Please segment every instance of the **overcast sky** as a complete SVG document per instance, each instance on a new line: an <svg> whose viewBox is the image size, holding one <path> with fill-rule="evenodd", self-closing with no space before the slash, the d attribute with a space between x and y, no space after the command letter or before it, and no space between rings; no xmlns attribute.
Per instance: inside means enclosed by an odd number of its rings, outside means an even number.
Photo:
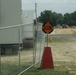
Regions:
<svg viewBox="0 0 76 75"><path fill-rule="evenodd" d="M22 9L25 10L34 10L35 8L35 3L37 3L37 13L39 17L41 11L48 10L53 10L51 11L64 14L67 13L71 13L75 11L76 11L76 0L22 0Z"/></svg>

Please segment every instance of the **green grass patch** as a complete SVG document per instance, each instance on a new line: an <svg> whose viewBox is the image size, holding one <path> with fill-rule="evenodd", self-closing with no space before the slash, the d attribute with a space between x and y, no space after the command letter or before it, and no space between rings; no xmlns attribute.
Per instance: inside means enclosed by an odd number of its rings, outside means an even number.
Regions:
<svg viewBox="0 0 76 75"><path fill-rule="evenodd" d="M58 64L53 68L55 69L39 69L40 65L40 63L36 65L21 75L75 75L76 71L75 73L76 70L76 68L75 70L76 66L71 62L64 62L58 61L60 62L55 62L55 64ZM71 67L71 70L71 71L69 69L68 71L67 66L68 68ZM70 72L73 71L75 72L73 73ZM69 63L69 64L68 65L68 63ZM58 66L57 67L57 65L58 65Z"/></svg>
<svg viewBox="0 0 76 75"><path fill-rule="evenodd" d="M2 63L1 66L1 75L17 75L19 71L18 72L19 68L18 70L18 65L14 63L12 64L8 62L4 63Z"/></svg>
<svg viewBox="0 0 76 75"><path fill-rule="evenodd" d="M54 41L52 42L68 42L71 41L67 38L55 38L55 36L52 40Z"/></svg>
<svg viewBox="0 0 76 75"><path fill-rule="evenodd" d="M65 37L61 37L53 36L52 38L52 42L55 43L57 42L62 43L71 42L76 41L76 40L75 40L72 38ZM49 35L47 40L47 36L46 35L45 42L46 42L50 43L50 39L51 40Z"/></svg>
<svg viewBox="0 0 76 75"><path fill-rule="evenodd" d="M1 75L18 75L18 73L19 73L31 65L33 63L21 63L20 66L20 70L19 67L19 63L17 63L5 62L6 63L1 63Z"/></svg>

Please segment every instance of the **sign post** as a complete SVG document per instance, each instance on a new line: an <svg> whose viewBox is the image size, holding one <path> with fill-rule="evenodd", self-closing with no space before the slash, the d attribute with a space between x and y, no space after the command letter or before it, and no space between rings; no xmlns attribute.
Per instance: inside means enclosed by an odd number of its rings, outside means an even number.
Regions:
<svg viewBox="0 0 76 75"><path fill-rule="evenodd" d="M53 30L54 28L50 22L46 22L48 23L45 23L42 27L43 32L46 34L47 34L47 47L44 48L44 50L43 54L40 68L45 69L45 68L49 68L53 69L54 68L52 55L51 47L48 47L48 34L50 34Z"/></svg>
<svg viewBox="0 0 76 75"><path fill-rule="evenodd" d="M47 35L47 48L48 46L48 33Z"/></svg>
<svg viewBox="0 0 76 75"><path fill-rule="evenodd" d="M46 34L47 34L47 48L48 46L48 34L50 34L53 30L54 29L53 25L49 22L45 23L42 27L43 32Z"/></svg>

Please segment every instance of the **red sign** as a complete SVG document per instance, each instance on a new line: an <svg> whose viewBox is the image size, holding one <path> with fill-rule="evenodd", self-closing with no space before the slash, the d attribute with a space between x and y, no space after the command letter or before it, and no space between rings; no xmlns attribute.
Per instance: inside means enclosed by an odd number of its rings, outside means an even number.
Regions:
<svg viewBox="0 0 76 75"><path fill-rule="evenodd" d="M49 34L53 31L54 28L50 22L45 23L47 24L42 25L42 29L44 33Z"/></svg>

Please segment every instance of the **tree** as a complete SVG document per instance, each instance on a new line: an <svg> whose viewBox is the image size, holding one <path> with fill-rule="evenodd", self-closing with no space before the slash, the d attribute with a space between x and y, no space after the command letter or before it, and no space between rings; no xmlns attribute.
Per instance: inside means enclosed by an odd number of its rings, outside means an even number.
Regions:
<svg viewBox="0 0 76 75"><path fill-rule="evenodd" d="M70 23L71 19L71 15L69 13L65 13L67 14L64 14L63 23L68 25Z"/></svg>
<svg viewBox="0 0 76 75"><path fill-rule="evenodd" d="M71 12L71 17L75 22L76 20L76 11L72 13Z"/></svg>
<svg viewBox="0 0 76 75"><path fill-rule="evenodd" d="M39 21L43 23L50 22L51 11L47 10L46 10L42 12L41 13L41 14L38 19Z"/></svg>
<svg viewBox="0 0 76 75"><path fill-rule="evenodd" d="M63 15L59 13L57 15L57 24L58 24L62 25L63 23Z"/></svg>
<svg viewBox="0 0 76 75"><path fill-rule="evenodd" d="M42 23L51 22L55 27L56 23L56 16L57 14L56 13L51 11L52 10L46 10L40 13L42 14L38 17L38 21Z"/></svg>
<svg viewBox="0 0 76 75"><path fill-rule="evenodd" d="M71 18L74 26L75 25L76 27L76 12L75 10L72 14L71 12Z"/></svg>
<svg viewBox="0 0 76 75"><path fill-rule="evenodd" d="M57 24L57 13L56 12L52 12L52 14L51 19L54 26L58 25Z"/></svg>
<svg viewBox="0 0 76 75"><path fill-rule="evenodd" d="M70 26L76 25L76 11L75 11L72 13L66 13L63 15L60 13L53 12L50 10L46 10L42 12L41 13L39 17L38 16L38 21L42 23L51 22L52 24L52 25L56 26L57 24L62 25L62 24L66 24Z"/></svg>

